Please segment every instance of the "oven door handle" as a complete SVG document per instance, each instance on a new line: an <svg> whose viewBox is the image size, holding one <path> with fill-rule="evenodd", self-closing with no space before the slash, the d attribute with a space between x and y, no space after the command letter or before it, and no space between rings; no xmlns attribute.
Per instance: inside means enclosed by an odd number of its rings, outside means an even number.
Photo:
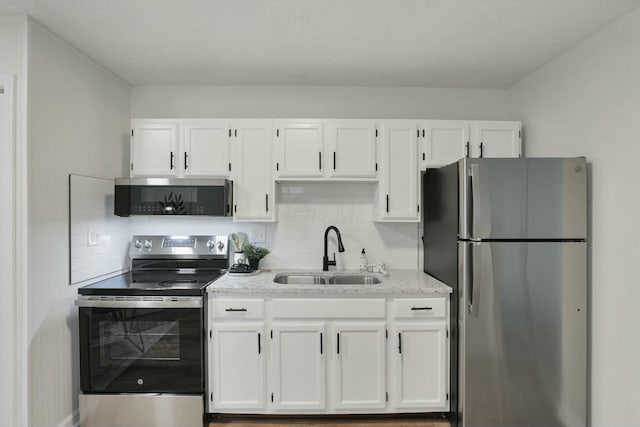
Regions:
<svg viewBox="0 0 640 427"><path fill-rule="evenodd" d="M203 308L202 297L163 297L162 299L146 300L118 300L111 298L104 298L92 296L83 296L76 298L75 305L79 307L90 308L135 308L142 309L167 308L171 309L176 308Z"/></svg>

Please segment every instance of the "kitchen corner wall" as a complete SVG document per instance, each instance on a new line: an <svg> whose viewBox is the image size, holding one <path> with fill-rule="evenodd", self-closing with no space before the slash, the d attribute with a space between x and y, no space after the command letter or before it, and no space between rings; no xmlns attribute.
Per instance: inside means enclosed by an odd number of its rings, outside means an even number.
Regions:
<svg viewBox="0 0 640 427"><path fill-rule="evenodd" d="M137 86L132 89L131 112L133 118L371 118L519 120L510 107L505 90L440 89L389 87L243 86ZM413 223L374 223L372 217L373 185L360 183L277 184L278 214L277 223L233 223L230 219L137 217L132 223L133 233L214 233L225 234L235 231L243 231L250 235L253 230L267 230L266 246L273 252L261 263L262 267L320 269L322 264L324 230L331 224L340 228L346 252L339 255L334 233L330 233L329 256L335 251L338 269L358 269L360 250L365 247L369 262L385 262L389 268L402 269L421 268L419 224Z"/></svg>
<svg viewBox="0 0 640 427"><path fill-rule="evenodd" d="M640 341L638 337L640 289L638 277L640 230L638 223L640 208L638 169L637 161L640 157L640 145L638 141L638 120L640 116L640 8L632 12L530 75L509 90L514 108L523 123L528 156L586 156L591 165L591 287L590 291L591 347L591 426L598 427L640 425L640 372L636 367L640 356Z"/></svg>
<svg viewBox="0 0 640 427"><path fill-rule="evenodd" d="M69 173L107 178L125 175L128 161L128 137L130 122L130 87L34 23L29 22L28 128L29 132L28 176L29 184L29 314L29 425L35 427L70 427L77 424L79 384L79 361L77 308L73 305L78 286L69 286Z"/></svg>

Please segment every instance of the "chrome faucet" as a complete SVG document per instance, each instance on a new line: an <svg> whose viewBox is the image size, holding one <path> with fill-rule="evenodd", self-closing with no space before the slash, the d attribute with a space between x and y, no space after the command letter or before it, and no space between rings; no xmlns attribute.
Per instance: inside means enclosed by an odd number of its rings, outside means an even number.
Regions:
<svg viewBox="0 0 640 427"><path fill-rule="evenodd" d="M333 260L329 260L328 256L327 247L328 234L330 230L334 230L337 236L338 242L338 251L343 252L345 251L344 247L342 243L340 231L339 232L338 228L332 225L326 228L324 235L324 246L323 267L323 271L328 271L329 265L336 266L335 253L334 251Z"/></svg>

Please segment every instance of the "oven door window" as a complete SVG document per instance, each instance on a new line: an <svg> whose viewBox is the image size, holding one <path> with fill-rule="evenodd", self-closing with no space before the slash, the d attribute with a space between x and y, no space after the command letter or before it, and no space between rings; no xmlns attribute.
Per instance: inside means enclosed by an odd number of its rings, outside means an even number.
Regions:
<svg viewBox="0 0 640 427"><path fill-rule="evenodd" d="M157 392L198 393L203 391L203 375L202 362L203 354L202 309L166 309L82 308L80 312L81 352L81 384L84 392Z"/></svg>

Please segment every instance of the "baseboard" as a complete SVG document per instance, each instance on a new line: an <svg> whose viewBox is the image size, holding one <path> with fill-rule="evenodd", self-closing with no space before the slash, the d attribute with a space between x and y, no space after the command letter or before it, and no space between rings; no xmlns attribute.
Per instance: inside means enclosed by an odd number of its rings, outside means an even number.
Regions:
<svg viewBox="0 0 640 427"><path fill-rule="evenodd" d="M74 412L69 415L59 423L56 427L80 427L79 411L77 408Z"/></svg>

